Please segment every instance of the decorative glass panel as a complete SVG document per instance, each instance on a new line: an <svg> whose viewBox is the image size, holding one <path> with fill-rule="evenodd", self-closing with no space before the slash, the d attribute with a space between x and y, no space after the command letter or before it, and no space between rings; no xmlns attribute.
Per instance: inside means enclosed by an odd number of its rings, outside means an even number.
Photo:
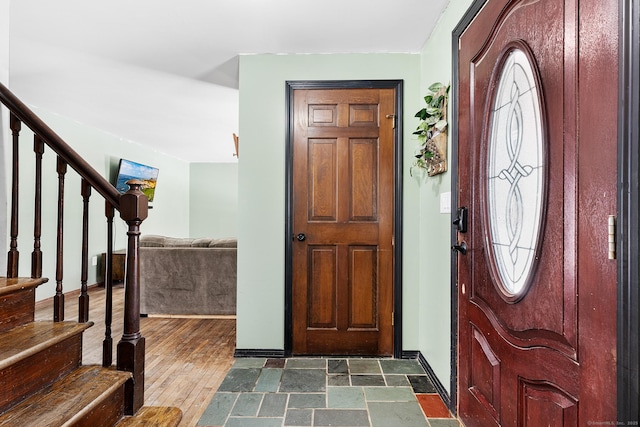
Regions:
<svg viewBox="0 0 640 427"><path fill-rule="evenodd" d="M491 112L488 158L487 191L488 198L487 209L490 227L489 241L495 263L495 269L500 287L510 298L522 295L526 289L535 264L536 250L541 227L544 196L544 149L543 127L537 81L531 64L526 54L521 49L514 49L507 54L499 79Z"/></svg>

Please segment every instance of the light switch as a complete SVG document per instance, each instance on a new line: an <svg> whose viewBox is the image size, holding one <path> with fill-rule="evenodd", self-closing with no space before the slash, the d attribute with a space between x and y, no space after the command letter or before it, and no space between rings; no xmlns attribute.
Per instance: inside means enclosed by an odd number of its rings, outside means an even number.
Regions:
<svg viewBox="0 0 640 427"><path fill-rule="evenodd" d="M451 212L451 192L445 192L440 194L440 213L446 214L450 214Z"/></svg>

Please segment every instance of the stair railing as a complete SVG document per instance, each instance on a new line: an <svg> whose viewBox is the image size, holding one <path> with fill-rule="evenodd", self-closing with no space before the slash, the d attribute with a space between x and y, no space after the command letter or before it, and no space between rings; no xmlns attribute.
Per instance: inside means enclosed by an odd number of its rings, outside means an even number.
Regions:
<svg viewBox="0 0 640 427"><path fill-rule="evenodd" d="M10 239L7 263L7 278L18 277L19 252L18 248L19 182L19 149L22 124L26 125L34 134L35 170L34 231L34 245L31 257L31 276L38 279L42 274L41 228L42 220L42 158L46 146L57 155L57 170L58 190L56 246L56 292L54 298L54 321L64 321L63 264L64 183L68 167L78 173L82 181L81 193L83 206L81 281L79 304L79 322L88 322L89 298L87 292L89 198L93 189L104 198L107 229L107 255L105 265L105 282L106 302L105 321L106 327L103 345L103 366L112 365L112 343L111 332L112 310L112 252L114 211L118 211L121 218L128 224L124 311L124 333L117 346L117 369L132 372L132 379L125 385L125 413L134 414L144 403L144 374L145 340L140 331L139 248L140 225L146 219L148 211L148 198L141 192L142 181L129 180L129 191L122 194L90 165L8 89L0 83L0 101L9 109L12 154L10 225Z"/></svg>

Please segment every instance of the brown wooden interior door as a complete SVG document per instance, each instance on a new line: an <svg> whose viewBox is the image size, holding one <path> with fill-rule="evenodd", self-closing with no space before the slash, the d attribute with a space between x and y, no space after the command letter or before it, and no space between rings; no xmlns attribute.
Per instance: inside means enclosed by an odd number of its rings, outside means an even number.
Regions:
<svg viewBox="0 0 640 427"><path fill-rule="evenodd" d="M456 236L469 247L466 255L458 254L459 339L458 344L458 411L466 426L579 426L616 421L616 262L607 258L607 216L616 214L617 1L544 0L488 0L461 35L459 46L458 165L459 205L469 208L468 232Z"/></svg>
<svg viewBox="0 0 640 427"><path fill-rule="evenodd" d="M294 240L292 254L293 354L393 355L392 307L393 303L394 143L392 117L395 113L395 89L295 89L294 94L293 179L293 220Z"/></svg>

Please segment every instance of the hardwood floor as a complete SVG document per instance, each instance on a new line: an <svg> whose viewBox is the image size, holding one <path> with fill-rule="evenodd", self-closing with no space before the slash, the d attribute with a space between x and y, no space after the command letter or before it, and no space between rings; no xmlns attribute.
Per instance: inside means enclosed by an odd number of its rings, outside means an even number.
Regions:
<svg viewBox="0 0 640 427"><path fill-rule="evenodd" d="M169 318L141 318L141 331L146 340L145 381L145 406L174 406L182 409L183 415L180 427L195 426L234 361L233 354L235 347L235 319ZM102 344L105 334L104 319L105 305L104 288L93 287L89 289L90 301L90 320L96 324L86 331L83 338L83 364L102 364ZM116 346L122 334L124 289L121 285L114 287L113 295L114 307L112 330L114 362L116 357ZM78 293L71 293L65 296L65 320L77 320L78 312ZM49 299L36 303L36 320L52 319L53 301Z"/></svg>

